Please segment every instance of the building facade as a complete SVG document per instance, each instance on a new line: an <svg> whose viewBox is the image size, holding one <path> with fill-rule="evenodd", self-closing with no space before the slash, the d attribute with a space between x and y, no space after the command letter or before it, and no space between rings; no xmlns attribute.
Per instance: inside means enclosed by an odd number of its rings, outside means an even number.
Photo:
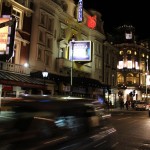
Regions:
<svg viewBox="0 0 150 150"><path fill-rule="evenodd" d="M119 36L117 37L114 45L118 48L118 56L117 75L118 94L118 98L121 102L123 100L124 104L127 101L131 102L139 100L148 101L149 101L149 91L148 84L146 78L148 77L149 71L149 52L150 52L147 42L143 43L139 41L136 41L135 30L135 28L131 25L122 25L124 26L119 26L118 29Z"/></svg>
<svg viewBox="0 0 150 150"><path fill-rule="evenodd" d="M106 41L106 37L103 28L103 21L99 12L92 10L88 11L83 9L83 21L79 23L78 21L78 4L75 4L73 0L62 0L64 1L56 0L27 0L23 1L15 0L9 0L3 1L1 0L2 11L6 7L11 8L9 14L14 15L17 20L17 24L15 42L14 46L15 50L14 56L9 61L9 63L23 65L28 62L29 66L29 76L41 82L44 82L44 90L48 93L54 95L69 95L70 93L75 96L94 97L100 96L109 100L111 93L108 91L114 86L115 88L116 78L116 69L117 63L115 59L116 57L116 49ZM86 55L86 48L81 47L82 42L85 42L90 43L90 50L87 52L90 59L86 60L74 61L70 60L71 48L72 47L72 54L75 56ZM45 69L48 73L48 77L43 78L42 73ZM42 91L41 88L37 88L37 93ZM81 48L81 52L77 48ZM72 41L74 37L75 42Z"/></svg>

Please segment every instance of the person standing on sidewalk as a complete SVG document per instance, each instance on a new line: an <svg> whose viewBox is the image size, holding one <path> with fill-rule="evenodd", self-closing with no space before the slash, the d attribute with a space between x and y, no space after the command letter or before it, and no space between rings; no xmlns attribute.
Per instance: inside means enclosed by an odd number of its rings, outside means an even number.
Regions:
<svg viewBox="0 0 150 150"><path fill-rule="evenodd" d="M127 111L129 108L129 101L127 100L125 104L126 106Z"/></svg>

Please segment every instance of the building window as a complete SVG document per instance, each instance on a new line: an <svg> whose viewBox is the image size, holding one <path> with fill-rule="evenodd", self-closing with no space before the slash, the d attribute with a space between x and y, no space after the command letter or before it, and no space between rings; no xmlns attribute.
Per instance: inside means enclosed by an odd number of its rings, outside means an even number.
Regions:
<svg viewBox="0 0 150 150"><path fill-rule="evenodd" d="M118 67L116 68L120 69L123 69L123 61L119 61Z"/></svg>
<svg viewBox="0 0 150 150"><path fill-rule="evenodd" d="M47 51L45 51L45 65L49 67L53 66L52 65L52 56L51 52Z"/></svg>
<svg viewBox="0 0 150 150"><path fill-rule="evenodd" d="M61 38L65 38L66 34L66 30L63 28L61 28Z"/></svg>
<svg viewBox="0 0 150 150"><path fill-rule="evenodd" d="M38 39L39 43L44 44L45 44L45 33L44 29L40 28L39 29L39 33L38 31L39 34Z"/></svg>
<svg viewBox="0 0 150 150"><path fill-rule="evenodd" d="M44 10L40 10L40 25L45 27L46 25L46 20L47 16L45 11Z"/></svg>
<svg viewBox="0 0 150 150"><path fill-rule="evenodd" d="M103 45L99 44L99 53L101 56L102 52L102 46Z"/></svg>
<svg viewBox="0 0 150 150"><path fill-rule="evenodd" d="M145 57L145 55L146 54L142 53L142 57Z"/></svg>
<svg viewBox="0 0 150 150"><path fill-rule="evenodd" d="M23 12L20 10L14 7L13 6L12 17L13 15L16 19L16 28L21 29L22 29L23 23Z"/></svg>
<svg viewBox="0 0 150 150"><path fill-rule="evenodd" d="M127 74L126 80L127 84L133 84L134 82L134 78L133 74L129 73L130 74Z"/></svg>
<svg viewBox="0 0 150 150"><path fill-rule="evenodd" d="M52 35L53 34L54 28L54 19L53 18L49 16L47 22L47 27L48 33L49 31Z"/></svg>
<svg viewBox="0 0 150 150"><path fill-rule="evenodd" d="M118 53L121 55L123 55L123 51L122 50Z"/></svg>
<svg viewBox="0 0 150 150"><path fill-rule="evenodd" d="M124 79L123 75L119 74L118 75L117 80L118 78L118 84L123 84L124 83Z"/></svg>
<svg viewBox="0 0 150 150"><path fill-rule="evenodd" d="M135 50L134 55L137 55L137 52Z"/></svg>
<svg viewBox="0 0 150 150"><path fill-rule="evenodd" d="M131 54L131 50L127 50L127 54Z"/></svg>
<svg viewBox="0 0 150 150"><path fill-rule="evenodd" d="M127 61L127 68L132 69L132 61Z"/></svg>
<svg viewBox="0 0 150 150"><path fill-rule="evenodd" d="M9 61L10 63L19 64L20 64L20 55L21 43L19 41L15 41L14 45L14 49L13 54Z"/></svg>
<svg viewBox="0 0 150 150"><path fill-rule="evenodd" d="M39 61L43 61L43 56L44 50L44 46L38 45L37 52L37 60Z"/></svg>
<svg viewBox="0 0 150 150"><path fill-rule="evenodd" d="M45 55L45 65L48 66L49 66L49 56L47 55Z"/></svg>
<svg viewBox="0 0 150 150"><path fill-rule="evenodd" d="M52 50L53 39L51 35L47 34L46 37L46 49L48 50Z"/></svg>
<svg viewBox="0 0 150 150"><path fill-rule="evenodd" d="M138 69L139 69L139 65L137 61L135 63L135 68Z"/></svg>

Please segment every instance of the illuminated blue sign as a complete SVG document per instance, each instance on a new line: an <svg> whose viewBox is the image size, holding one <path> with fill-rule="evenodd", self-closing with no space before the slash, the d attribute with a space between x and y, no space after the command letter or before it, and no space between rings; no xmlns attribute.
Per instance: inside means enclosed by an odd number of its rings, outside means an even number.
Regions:
<svg viewBox="0 0 150 150"><path fill-rule="evenodd" d="M83 1L81 0L79 0L78 5L78 19L77 17L78 21L78 22L82 22L83 20Z"/></svg>

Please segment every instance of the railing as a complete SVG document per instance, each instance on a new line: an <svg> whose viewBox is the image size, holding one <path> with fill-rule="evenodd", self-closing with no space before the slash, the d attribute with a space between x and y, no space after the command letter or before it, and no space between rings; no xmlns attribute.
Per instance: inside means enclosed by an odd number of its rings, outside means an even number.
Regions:
<svg viewBox="0 0 150 150"><path fill-rule="evenodd" d="M70 61L67 59L61 58L57 58L57 66L59 69L66 68L71 68L71 61ZM82 64L76 63L73 62L73 70L76 70L88 73L91 73L92 71L91 67L86 66Z"/></svg>
<svg viewBox="0 0 150 150"><path fill-rule="evenodd" d="M14 64L0 61L0 70L12 72L22 74L30 74L30 68L27 68L22 65Z"/></svg>

